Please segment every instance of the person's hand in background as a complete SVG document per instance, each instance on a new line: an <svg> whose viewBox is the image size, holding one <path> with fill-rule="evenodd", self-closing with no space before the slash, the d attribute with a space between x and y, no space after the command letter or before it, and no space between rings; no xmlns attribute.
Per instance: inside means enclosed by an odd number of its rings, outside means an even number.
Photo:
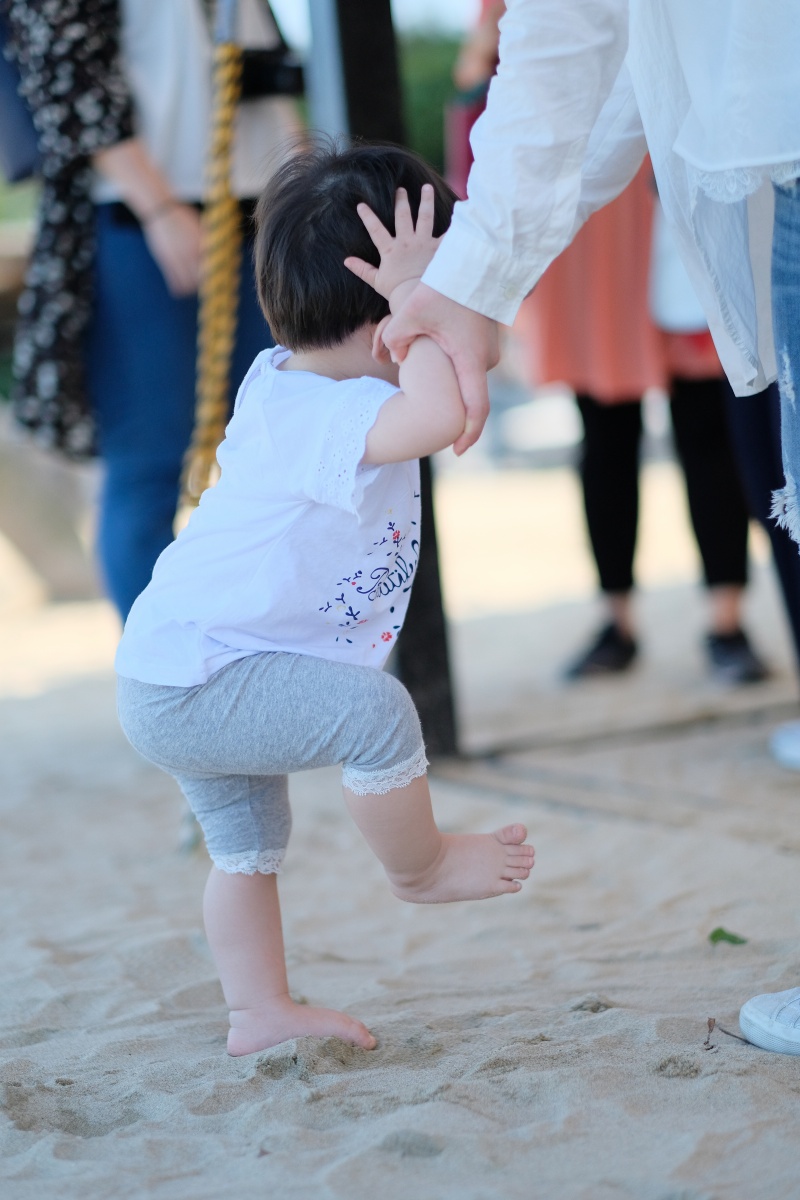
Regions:
<svg viewBox="0 0 800 1200"><path fill-rule="evenodd" d="M131 138L94 154L93 166L115 184L123 200L141 222L148 246L165 279L169 291L175 296L190 295L197 291L199 283L202 241L201 217L192 205L183 203L174 194L169 183L139 138Z"/></svg>

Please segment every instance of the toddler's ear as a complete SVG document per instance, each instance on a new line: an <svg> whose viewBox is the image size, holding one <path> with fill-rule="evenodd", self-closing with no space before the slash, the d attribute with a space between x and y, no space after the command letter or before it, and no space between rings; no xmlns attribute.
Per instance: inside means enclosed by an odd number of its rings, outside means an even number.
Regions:
<svg viewBox="0 0 800 1200"><path fill-rule="evenodd" d="M372 351L372 356L375 361L381 364L386 364L391 363L392 359L388 348L383 341L382 335L386 326L391 319L391 314L389 314L377 325L373 334Z"/></svg>

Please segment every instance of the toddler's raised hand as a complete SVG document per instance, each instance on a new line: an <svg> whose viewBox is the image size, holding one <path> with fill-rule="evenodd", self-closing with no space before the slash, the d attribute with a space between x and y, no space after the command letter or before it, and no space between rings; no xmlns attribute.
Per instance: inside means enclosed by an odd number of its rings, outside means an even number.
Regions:
<svg viewBox="0 0 800 1200"><path fill-rule="evenodd" d="M400 187L396 193L395 212L395 236L389 232L375 213L364 202L357 206L358 213L380 255L380 265L376 267L362 259L350 256L344 260L344 265L391 303L393 292L402 284L419 279L431 260L441 239L433 237L434 211L434 189L429 183L422 186L416 228L413 220L406 190Z"/></svg>

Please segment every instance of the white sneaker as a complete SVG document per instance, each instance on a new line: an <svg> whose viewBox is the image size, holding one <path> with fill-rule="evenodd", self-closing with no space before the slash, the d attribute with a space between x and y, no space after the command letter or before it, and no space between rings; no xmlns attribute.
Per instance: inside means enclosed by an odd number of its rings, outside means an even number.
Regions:
<svg viewBox="0 0 800 1200"><path fill-rule="evenodd" d="M770 738L770 749L773 757L780 765L792 770L800 771L800 721L792 721L778 727Z"/></svg>
<svg viewBox="0 0 800 1200"><path fill-rule="evenodd" d="M784 991L760 995L748 1000L742 1007L739 1017L740 1029L749 1042L763 1049L786 1054L800 1055L800 987Z"/></svg>

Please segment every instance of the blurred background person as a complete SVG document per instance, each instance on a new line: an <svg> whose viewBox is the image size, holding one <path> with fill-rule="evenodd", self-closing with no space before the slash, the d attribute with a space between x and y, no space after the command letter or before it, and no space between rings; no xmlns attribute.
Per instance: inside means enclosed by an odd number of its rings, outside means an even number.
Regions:
<svg viewBox="0 0 800 1200"><path fill-rule="evenodd" d="M42 158L42 189L36 241L21 300L14 358L16 416L44 442L78 458L99 451L105 466L96 541L103 581L123 620L137 595L147 584L156 558L172 538L182 464L193 427L202 200L211 108L213 2L184 0L3 0L14 52L37 127ZM299 131L294 103L285 97L255 95L243 100L238 111L232 185L249 239L250 215L278 145ZM272 341L257 303L246 244L242 263L236 343L231 372L232 393L256 354ZM243 46L279 50L284 45L268 6L259 0L238 0L237 37Z"/></svg>
<svg viewBox="0 0 800 1200"><path fill-rule="evenodd" d="M580 471L588 533L605 608L603 628L567 670L568 677L576 678L626 670L635 660L638 650L633 600L633 570L639 507L639 468L642 431L641 399L647 389L657 387L668 391L675 449L684 475L690 517L701 560L709 610L705 648L712 674L726 683L750 683L766 678L766 668L754 651L742 627L742 602L747 579L748 511L727 427L726 382L705 321L666 230L661 227L654 286L670 325L669 333L655 324L649 310L654 209L658 211L647 161L622 196L593 216L547 272L522 309L516 325L531 383L565 382L575 391L584 429Z"/></svg>
<svg viewBox="0 0 800 1200"><path fill-rule="evenodd" d="M477 24L464 40L453 68L452 76L456 91L455 98L445 107L445 173L449 184L460 198L466 198L466 183L473 156L468 137L472 126L485 107L489 84L498 64L499 22L505 11L505 0L482 0Z"/></svg>
<svg viewBox="0 0 800 1200"><path fill-rule="evenodd" d="M712 671L729 682L755 682L767 672L740 625L746 571L747 509L768 533L799 667L800 663L800 561L791 538L770 516L772 493L783 484L780 433L780 401L776 384L755 396L735 397L724 376L700 308L653 194L649 168L644 166L624 194L595 215L522 306L515 326L531 383L560 379L574 387L585 427L581 473L588 530L608 616L593 642L568 668L573 677L626 669L637 656L632 597L638 502L638 461L642 430L640 397L652 385L669 390L676 448L685 472L689 507L709 597L709 631L705 645ZM498 61L499 21L505 10L504 0L483 0L477 24L462 44L453 74L458 95L445 114L447 180L463 198L472 158L468 131L481 112ZM785 765L800 768L800 721L780 726L772 740L773 754ZM718 506L711 480L717 480L732 507L722 516L720 544L704 509L706 495ZM605 469L606 462L616 462L618 474Z"/></svg>

